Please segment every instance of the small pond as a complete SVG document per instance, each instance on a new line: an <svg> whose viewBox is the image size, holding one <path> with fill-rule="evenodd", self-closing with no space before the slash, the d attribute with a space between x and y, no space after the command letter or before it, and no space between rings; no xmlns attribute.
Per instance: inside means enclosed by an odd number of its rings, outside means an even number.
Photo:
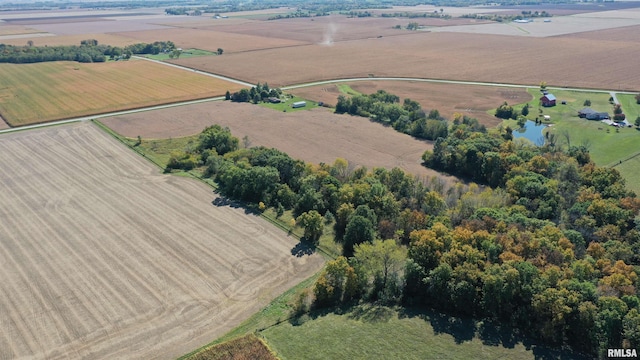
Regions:
<svg viewBox="0 0 640 360"><path fill-rule="evenodd" d="M538 146L542 146L545 140L542 131L546 126L544 124L540 124L536 125L534 121L527 120L527 121L523 128L517 129L512 132L514 138L525 138L529 140L534 144Z"/></svg>

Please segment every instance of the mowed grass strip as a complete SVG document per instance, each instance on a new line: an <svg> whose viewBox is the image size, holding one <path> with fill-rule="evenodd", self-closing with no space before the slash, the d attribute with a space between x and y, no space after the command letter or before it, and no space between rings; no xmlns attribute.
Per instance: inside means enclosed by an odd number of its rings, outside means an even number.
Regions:
<svg viewBox="0 0 640 360"><path fill-rule="evenodd" d="M269 328L260 333L281 360L298 359L490 359L579 358L579 356L538 346L519 336L508 329L501 329L479 322L455 318L432 312L423 312L413 313L409 310L399 310L382 306L370 305L360 305L342 314L332 313L308 316L304 314L299 322L288 321Z"/></svg>
<svg viewBox="0 0 640 360"><path fill-rule="evenodd" d="M223 95L227 91L238 91L242 86L218 79L142 60L133 61L84 64L73 62L49 62L33 64L0 64L0 114L12 126L17 126L107 112Z"/></svg>

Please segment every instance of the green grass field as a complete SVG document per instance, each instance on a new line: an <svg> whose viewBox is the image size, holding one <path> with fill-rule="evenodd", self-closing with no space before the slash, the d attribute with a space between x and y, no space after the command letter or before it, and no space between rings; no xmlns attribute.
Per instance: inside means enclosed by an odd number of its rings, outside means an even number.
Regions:
<svg viewBox="0 0 640 360"><path fill-rule="evenodd" d="M184 49L181 54L179 58L181 59L193 57L204 56L217 55L217 53L205 50L197 49ZM168 53L161 53L156 55L148 54L143 55L144 57L152 59L157 60L163 61L171 59Z"/></svg>
<svg viewBox="0 0 640 360"><path fill-rule="evenodd" d="M615 167L621 174L626 181L627 188L633 191L637 194L640 194L640 181L637 180L640 179L640 155L638 155L622 162L623 163L615 166Z"/></svg>
<svg viewBox="0 0 640 360"><path fill-rule="evenodd" d="M260 332L271 348L282 360L297 359L488 359L532 359L547 356L551 358L579 358L572 354L568 354L533 345L525 338L521 338L508 329L501 329L471 320L459 319L433 312L404 310L372 305L360 305L341 314L331 313L322 313L318 315L305 315L298 321L283 322Z"/></svg>
<svg viewBox="0 0 640 360"><path fill-rule="evenodd" d="M637 104L635 97L635 95L625 94L618 94L616 97L620 103L625 114L628 122L634 124L637 117L640 116L640 104Z"/></svg>
<svg viewBox="0 0 640 360"><path fill-rule="evenodd" d="M318 107L318 103L311 101L295 96L284 96L281 98L282 102L280 103L271 103L267 102L259 103L259 105L268 108L283 112L287 112L307 110ZM303 101L307 102L305 107L293 108L292 103Z"/></svg>
<svg viewBox="0 0 640 360"><path fill-rule="evenodd" d="M609 102L610 95L606 93L595 93L561 90L554 90L558 105L551 107L538 107L538 99L541 95L538 89L527 90L537 99L530 103L531 107L527 118L531 120L544 115L550 115L552 126L545 130L556 136L558 144L566 147L568 143L565 134L569 134L569 141L571 145L584 145L588 146L592 159L598 166L611 166L640 151L639 141L640 137L640 132L632 128L615 128L599 121L586 120L578 117L578 110L585 107L584 103L587 99L591 101L590 108L613 115L613 107ZM640 106L636 105L633 95L618 95L618 99L622 102L623 110L630 115L639 112ZM515 121L510 120L503 124L515 127ZM513 105L514 109L520 110L524 104ZM566 105L562 105L560 101L566 101ZM627 177L628 183L632 181Z"/></svg>

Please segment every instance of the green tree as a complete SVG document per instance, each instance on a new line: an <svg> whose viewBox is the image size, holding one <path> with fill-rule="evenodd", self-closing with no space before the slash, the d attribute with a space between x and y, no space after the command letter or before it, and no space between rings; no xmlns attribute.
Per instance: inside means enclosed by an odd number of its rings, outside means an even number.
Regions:
<svg viewBox="0 0 640 360"><path fill-rule="evenodd" d="M371 243L364 243L356 245L354 249L354 257L358 264L361 265L367 278L374 284L373 297L390 299L395 297L393 295L398 294L402 281L402 271L405 265L406 254L406 250L396 244L395 240L390 239L388 240L376 240Z"/></svg>
<svg viewBox="0 0 640 360"><path fill-rule="evenodd" d="M215 149L218 154L222 155L228 152L234 151L238 149L239 141L236 137L232 136L228 127L223 128L219 125L216 124L205 128L199 136L199 150L201 151L209 149Z"/></svg>
<svg viewBox="0 0 640 360"><path fill-rule="evenodd" d="M296 220L297 224L298 224L304 228L304 236L305 240L312 242L317 242L322 234L324 228L323 223L323 219L322 215L315 210L310 210L312 211L302 213Z"/></svg>
<svg viewBox="0 0 640 360"><path fill-rule="evenodd" d="M375 236L375 228L371 221L366 217L359 215L352 215L346 227L344 237L344 247L343 251L345 255L349 256L353 254L354 245L373 241Z"/></svg>
<svg viewBox="0 0 640 360"><path fill-rule="evenodd" d="M217 53L218 55L222 55L224 51L222 48L218 48L217 51Z"/></svg>
<svg viewBox="0 0 640 360"><path fill-rule="evenodd" d="M503 119L510 119L513 115L513 107L509 106L507 102L505 102L497 108L495 114L496 117Z"/></svg>
<svg viewBox="0 0 640 360"><path fill-rule="evenodd" d="M328 262L324 270L314 285L314 293L317 305L326 306L330 306L342 302L347 302L357 297L361 290L361 287L355 269L350 265L345 257L341 256L334 260Z"/></svg>
<svg viewBox="0 0 640 360"><path fill-rule="evenodd" d="M229 100L231 99L231 95L230 91L227 90L225 94L225 100Z"/></svg>
<svg viewBox="0 0 640 360"><path fill-rule="evenodd" d="M528 103L524 105L521 111L522 116L526 117L529 113L529 105Z"/></svg>
<svg viewBox="0 0 640 360"><path fill-rule="evenodd" d="M623 324L624 338L629 341L630 348L640 348L640 312L635 308L629 311L625 316L623 320Z"/></svg>
<svg viewBox="0 0 640 360"><path fill-rule="evenodd" d="M583 106L591 106L591 101L590 99L586 99L583 104Z"/></svg>

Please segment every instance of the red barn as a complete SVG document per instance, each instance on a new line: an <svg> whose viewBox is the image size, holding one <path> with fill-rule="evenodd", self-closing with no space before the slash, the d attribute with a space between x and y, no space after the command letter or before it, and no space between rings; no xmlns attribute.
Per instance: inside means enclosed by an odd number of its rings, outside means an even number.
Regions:
<svg viewBox="0 0 640 360"><path fill-rule="evenodd" d="M542 106L547 107L555 106L556 104L556 97L553 95L549 93L547 94L546 94L542 97L540 99Z"/></svg>

